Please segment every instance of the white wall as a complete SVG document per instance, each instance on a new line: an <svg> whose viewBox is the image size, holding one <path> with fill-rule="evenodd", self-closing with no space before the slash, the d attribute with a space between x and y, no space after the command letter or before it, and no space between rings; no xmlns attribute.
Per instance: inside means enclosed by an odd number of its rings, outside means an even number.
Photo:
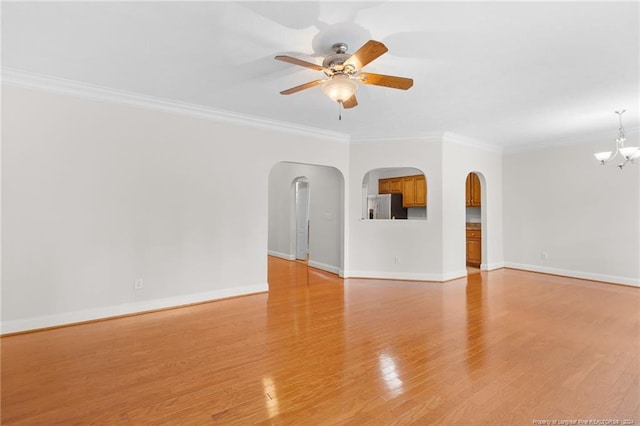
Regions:
<svg viewBox="0 0 640 426"><path fill-rule="evenodd" d="M441 140L437 138L418 138L405 140L373 141L351 145L351 159L348 184L352 194L360 191L365 174L374 169L411 167L423 171L427 181L427 206L429 213L427 220L361 220L361 197L347 198L352 214L347 216L346 221L349 225L350 239L349 251L350 257L349 270L345 272L346 276L434 280L442 280L443 276L441 247L442 243Z"/></svg>
<svg viewBox="0 0 640 426"><path fill-rule="evenodd" d="M427 180L427 205L428 213L426 221L362 221L356 216L348 218L352 237L350 247L351 251L350 276L378 277L443 281L466 276L465 197L465 181L469 172L474 171L480 174L483 187L483 269L495 269L503 266L502 192L502 165L500 152L471 146L468 141L451 134L446 134L441 137L428 137L416 140L382 141L352 145L351 154L351 192L355 191L365 174L372 169L394 167L413 167L423 171ZM356 212L356 200L350 200L352 211ZM396 256L400 261L395 264Z"/></svg>
<svg viewBox="0 0 640 426"><path fill-rule="evenodd" d="M348 164L348 145L325 137L277 131L106 102L4 85L2 97L2 208L2 333L10 332L267 290L267 195L269 173L273 165L284 159L304 163L324 164L344 171ZM136 278L144 279L144 289L135 290L133 285Z"/></svg>
<svg viewBox="0 0 640 426"><path fill-rule="evenodd" d="M465 201L466 177L471 172L475 172L480 176L482 191L482 269L492 270L503 266L503 235L502 220L503 203L501 154L494 150L477 148L465 143L461 143L455 135L445 134L443 148L443 207L445 211L443 215L443 268L451 277L466 275L466 237L465 232L466 212Z"/></svg>
<svg viewBox="0 0 640 426"><path fill-rule="evenodd" d="M323 166L283 162L275 165L269 174L269 237L268 242L270 254L289 259L295 259L295 239L294 192L293 183L296 178L303 177L309 182L310 196L310 212L309 265L338 274L343 268L342 262L343 238L342 234L344 181L342 174L335 168Z"/></svg>
<svg viewBox="0 0 640 426"><path fill-rule="evenodd" d="M10 86L2 86L2 333L18 331L267 290L266 252L273 247L268 235L282 224L270 221L270 173L275 169L288 186L297 175L305 175L311 183L312 198L319 191L321 206L311 221L331 231L311 233L311 259L320 266L344 267L343 275L442 281L464 275L464 183L469 171L479 172L483 187L483 269L510 266L640 286L640 168L636 164L622 171L601 167L592 160L592 152L602 149L602 142L506 156L472 147L450 136L348 144L338 138L201 117ZM427 181L429 214L426 221L361 221L361 186L364 175L372 169L410 167L424 171ZM283 161L298 163L299 170L273 167ZM135 279L144 278L144 289L133 290ZM548 260L540 260L540 251L548 252ZM300 164L328 166L315 169Z"/></svg>
<svg viewBox="0 0 640 426"><path fill-rule="evenodd" d="M625 284L640 285L640 165L630 165L621 171L614 167L600 166L593 157L593 153L601 151L608 146L606 141L598 140L591 143L506 155L503 162L504 186L505 265L512 267ZM547 260L542 258L542 252L547 252Z"/></svg>

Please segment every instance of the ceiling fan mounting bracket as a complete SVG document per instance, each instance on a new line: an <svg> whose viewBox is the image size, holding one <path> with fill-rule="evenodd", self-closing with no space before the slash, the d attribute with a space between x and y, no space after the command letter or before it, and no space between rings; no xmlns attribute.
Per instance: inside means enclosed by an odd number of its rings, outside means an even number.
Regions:
<svg viewBox="0 0 640 426"><path fill-rule="evenodd" d="M338 43L333 44L332 48L335 53L340 54L344 54L348 50L348 46L346 43L342 42L338 42Z"/></svg>

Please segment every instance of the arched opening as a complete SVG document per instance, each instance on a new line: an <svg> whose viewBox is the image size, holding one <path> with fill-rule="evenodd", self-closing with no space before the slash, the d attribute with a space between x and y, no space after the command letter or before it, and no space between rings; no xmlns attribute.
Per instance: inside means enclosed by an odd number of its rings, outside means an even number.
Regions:
<svg viewBox="0 0 640 426"><path fill-rule="evenodd" d="M380 168L371 170L364 175L362 182L362 203L361 220L427 220L427 201L428 195L426 178L423 172L417 168L407 167L397 167L395 168Z"/></svg>
<svg viewBox="0 0 640 426"><path fill-rule="evenodd" d="M487 247L484 240L486 239L484 225L484 204L486 203L484 193L484 178L480 172L471 172L466 176L465 187L465 235L466 239L465 246L467 274L480 272L483 264L483 260L486 256L486 250L482 247Z"/></svg>
<svg viewBox="0 0 640 426"><path fill-rule="evenodd" d="M292 261L298 259L307 261L309 266L339 275L344 268L344 179L342 173L334 167L288 162L280 162L273 166L269 174L268 191L268 255Z"/></svg>

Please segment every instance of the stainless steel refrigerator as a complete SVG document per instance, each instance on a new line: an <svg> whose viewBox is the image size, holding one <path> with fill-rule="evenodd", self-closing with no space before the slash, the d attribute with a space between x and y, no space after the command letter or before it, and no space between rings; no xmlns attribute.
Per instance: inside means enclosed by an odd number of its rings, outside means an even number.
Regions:
<svg viewBox="0 0 640 426"><path fill-rule="evenodd" d="M369 216L370 219L407 219L407 208L404 208L402 204L402 194L381 194L377 195L371 195L367 196Z"/></svg>

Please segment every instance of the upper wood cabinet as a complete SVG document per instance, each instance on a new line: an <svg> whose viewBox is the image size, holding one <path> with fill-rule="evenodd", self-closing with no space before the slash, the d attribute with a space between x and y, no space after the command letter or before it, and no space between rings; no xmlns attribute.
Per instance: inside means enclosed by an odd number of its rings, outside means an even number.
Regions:
<svg viewBox="0 0 640 426"><path fill-rule="evenodd" d="M481 186L479 178L475 173L471 173L467 176L466 183L466 207L481 207Z"/></svg>
<svg viewBox="0 0 640 426"><path fill-rule="evenodd" d="M422 173L421 175L417 175L379 179L378 186L379 190L379 194L400 193L403 195L403 207L422 207L426 206L427 193L425 176Z"/></svg>
<svg viewBox="0 0 640 426"><path fill-rule="evenodd" d="M400 176L396 178L390 178L391 188L391 193L402 193L403 187L403 180Z"/></svg>
<svg viewBox="0 0 640 426"><path fill-rule="evenodd" d="M390 179L379 179L378 186L378 190L379 194L386 194L391 193L391 183Z"/></svg>
<svg viewBox="0 0 640 426"><path fill-rule="evenodd" d="M393 178L379 179L379 194L399 193L403 192L402 184L403 178L401 177L395 177Z"/></svg>
<svg viewBox="0 0 640 426"><path fill-rule="evenodd" d="M424 175L415 175L413 176L407 176L403 177L403 188L402 192L403 196L403 207L422 207L426 206L427 191L426 186L426 180Z"/></svg>

